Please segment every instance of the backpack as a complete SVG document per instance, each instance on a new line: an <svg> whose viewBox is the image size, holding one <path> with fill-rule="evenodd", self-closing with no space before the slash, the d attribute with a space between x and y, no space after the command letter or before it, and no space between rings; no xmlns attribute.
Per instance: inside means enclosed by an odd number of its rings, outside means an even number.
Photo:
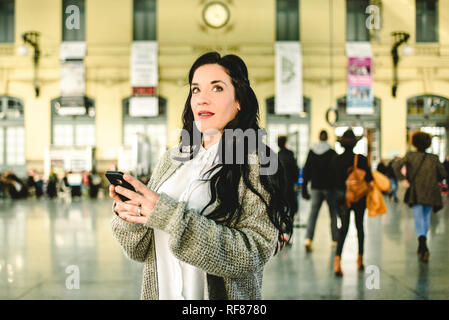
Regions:
<svg viewBox="0 0 449 320"><path fill-rule="evenodd" d="M368 184L364 179L366 174L365 170L357 168L358 160L358 154L354 154L354 162L353 167L348 169L349 174L345 182L346 186L345 198L347 207L350 208L352 203L357 202L369 193L370 188Z"/></svg>

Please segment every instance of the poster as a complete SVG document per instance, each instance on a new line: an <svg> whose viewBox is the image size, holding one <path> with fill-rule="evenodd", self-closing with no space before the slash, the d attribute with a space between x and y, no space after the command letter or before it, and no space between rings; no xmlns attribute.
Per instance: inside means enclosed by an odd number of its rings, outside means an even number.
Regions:
<svg viewBox="0 0 449 320"><path fill-rule="evenodd" d="M83 97L85 92L85 68L83 60L74 61L61 61L60 70L60 82L61 96L79 96Z"/></svg>
<svg viewBox="0 0 449 320"><path fill-rule="evenodd" d="M131 49L131 60L130 81L132 87L157 87L158 83L158 46L156 41L133 41Z"/></svg>
<svg viewBox="0 0 449 320"><path fill-rule="evenodd" d="M60 48L60 79L61 101L60 108L58 112L61 115L80 115L85 114L85 66L84 59L86 51L86 43L82 41L74 41L72 42L62 42Z"/></svg>
<svg viewBox="0 0 449 320"><path fill-rule="evenodd" d="M348 68L347 77L347 95L346 112L349 114L370 114L374 113L374 97L372 87L373 82L372 69L372 57L371 48L369 43L347 43L347 49Z"/></svg>
<svg viewBox="0 0 449 320"><path fill-rule="evenodd" d="M302 74L302 56L300 43L296 41L280 41L275 43L275 114L298 114L303 112Z"/></svg>

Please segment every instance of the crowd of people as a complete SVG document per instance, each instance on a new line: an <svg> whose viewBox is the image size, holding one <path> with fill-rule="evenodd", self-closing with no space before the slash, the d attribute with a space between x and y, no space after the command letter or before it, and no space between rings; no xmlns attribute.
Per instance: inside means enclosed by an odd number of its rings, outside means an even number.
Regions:
<svg viewBox="0 0 449 320"><path fill-rule="evenodd" d="M332 246L336 247L334 259L334 272L336 276L342 276L341 257L350 222L350 212L354 211L358 240L358 247L357 266L358 270L363 270L364 238L364 218L367 205L367 194L371 189L373 178L373 172L367 158L362 155L355 155L353 149L361 138L356 136L352 130L348 129L338 140L344 149L343 154L337 155L327 143L327 132L323 130L320 134L318 143L311 147L303 171L302 197L307 200L311 198L311 209L308 220L306 236L304 244L307 253L313 250L312 243L319 210L324 200L328 203L331 221ZM440 162L438 156L425 151L431 146L431 135L420 131L413 134L411 143L417 150L408 152L404 157L395 157L386 165L382 160L376 169L390 180L390 190L384 193L395 202L399 202L397 194L398 186L400 182L406 189L404 200L405 204L412 208L418 241L417 253L421 261L427 262L430 254L427 244L427 238L430 225L430 213L439 211L442 207L442 181L445 181L449 166L449 157L444 163ZM367 191L358 199L351 201L348 196L351 181L348 179L354 170L361 172ZM337 228L337 219L340 219L340 228ZM312 188L310 194L308 188L309 182Z"/></svg>
<svg viewBox="0 0 449 320"><path fill-rule="evenodd" d="M25 178L17 176L13 171L9 170L1 173L0 178L0 199L20 199L35 198L39 199L43 197L47 197L51 199L60 198L74 198L83 196L83 189L90 198L94 199L98 197L100 189L104 187L104 182L100 175L95 170L79 173L67 172L62 176L59 177L55 172L51 171L47 179L44 179L43 175L31 169Z"/></svg>
<svg viewBox="0 0 449 320"><path fill-rule="evenodd" d="M323 202L327 202L330 215L331 245L336 248L334 262L334 274L342 277L341 257L350 222L350 211L354 212L358 241L357 269L364 269L363 259L364 249L364 220L366 205L366 195L348 205L346 194L348 177L354 166L355 156L353 150L360 138L350 128L338 140L344 149L343 153L338 155L327 142L328 134L324 129L319 133L319 142L312 146L303 169L302 197L306 200L311 200L311 208L308 217L304 246L307 252L313 252L312 244L319 213ZM397 193L400 181L407 190L404 202L412 208L418 240L418 254L422 261L428 261L430 255L426 240L430 225L430 213L442 209L442 185L447 185L446 176L449 171L449 156L442 164L437 156L426 152L431 144L431 136L424 132L416 132L412 137L412 144L417 150L413 152L408 152L403 158L396 156L387 163L380 161L376 170L388 177L390 184L390 191L383 193L397 203L399 199ZM94 199L98 197L99 191L105 185L103 179L95 170L78 173L67 172L60 178L52 171L45 181L42 175L31 169L23 180L11 171L4 171L0 176L0 198L22 199L47 197L51 199L62 197L81 197L83 193ZM295 189L299 170L293 153L286 148L287 137L278 137L279 159L284 168L285 180L289 186L288 203L295 213L299 209ZM366 157L358 154L356 168L365 171L364 179L368 185L373 180L372 170ZM143 176L139 181L147 182ZM336 227L340 219L340 228Z"/></svg>

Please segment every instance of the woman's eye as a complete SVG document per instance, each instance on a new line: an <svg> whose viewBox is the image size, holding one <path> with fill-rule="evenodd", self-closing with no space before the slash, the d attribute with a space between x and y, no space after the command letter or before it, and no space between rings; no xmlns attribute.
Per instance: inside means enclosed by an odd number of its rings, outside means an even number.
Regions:
<svg viewBox="0 0 449 320"><path fill-rule="evenodd" d="M218 92L224 91L222 90L224 89L220 86L214 86L213 89L213 91Z"/></svg>
<svg viewBox="0 0 449 320"><path fill-rule="evenodd" d="M194 94L199 92L199 88L195 87L191 89L192 93Z"/></svg>

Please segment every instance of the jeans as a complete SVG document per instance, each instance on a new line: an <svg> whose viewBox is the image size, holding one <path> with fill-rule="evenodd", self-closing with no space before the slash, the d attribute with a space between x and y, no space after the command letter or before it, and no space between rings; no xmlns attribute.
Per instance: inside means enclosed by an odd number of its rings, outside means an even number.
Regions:
<svg viewBox="0 0 449 320"><path fill-rule="evenodd" d="M430 216L432 208L431 206L425 205L414 205L413 207L413 211L415 220L415 224L416 230L418 237L422 236L427 237L427 234L430 227Z"/></svg>
<svg viewBox="0 0 449 320"><path fill-rule="evenodd" d="M309 215L307 226L306 238L312 240L313 240L315 228L319 212L322 204L325 199L328 205L331 221L331 231L332 241L337 241L338 239L337 216L337 212L335 204L335 200L332 193L332 190L311 189L311 201L312 199L311 207L311 211Z"/></svg>
<svg viewBox="0 0 449 320"><path fill-rule="evenodd" d="M338 214L341 220L341 227L339 230L339 235L338 242L336 250L336 255L341 256L345 239L347 235L349 227L350 219L350 211L353 210L355 215L355 220L358 238L358 253L363 255L364 251L364 228L363 223L364 219L364 215L366 207L366 196L357 202L352 204L351 208L347 209L344 205L345 201L345 190L336 190L335 194L337 209Z"/></svg>
<svg viewBox="0 0 449 320"><path fill-rule="evenodd" d="M395 198L396 198L396 194L398 189L398 183L396 179L390 177L389 179L390 179L391 188L390 195L394 197Z"/></svg>

